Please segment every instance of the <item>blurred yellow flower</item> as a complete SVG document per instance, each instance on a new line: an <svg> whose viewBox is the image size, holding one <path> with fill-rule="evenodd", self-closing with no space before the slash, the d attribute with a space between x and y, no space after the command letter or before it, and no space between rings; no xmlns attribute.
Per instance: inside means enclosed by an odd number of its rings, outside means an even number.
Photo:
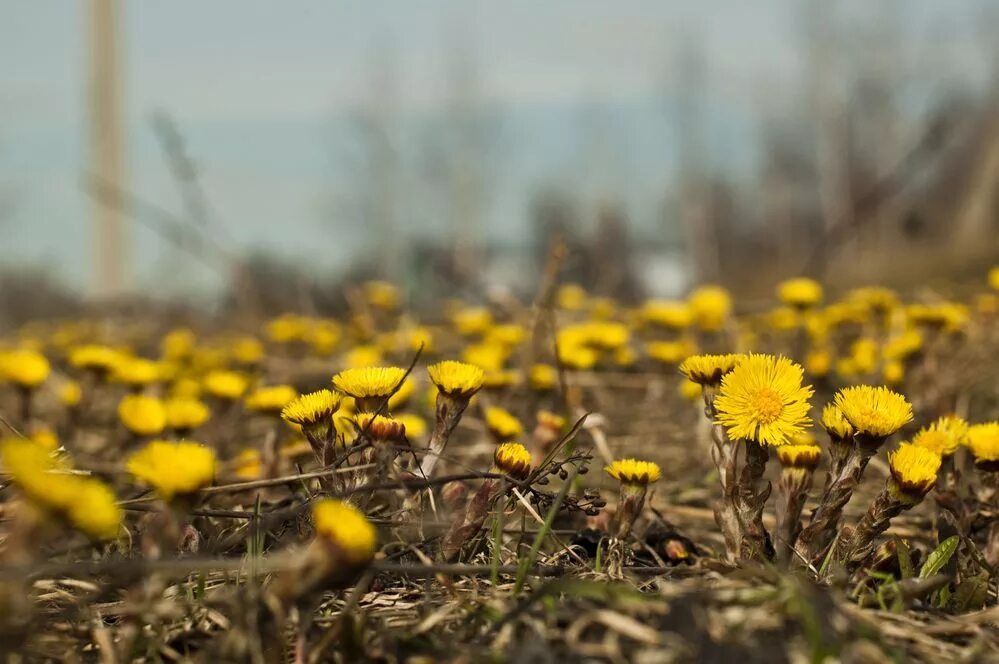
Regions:
<svg viewBox="0 0 999 664"><path fill-rule="evenodd" d="M502 408L493 406L485 409L485 423L490 432L496 437L500 439L507 439L519 437L523 434L523 427L520 421L508 411Z"/></svg>
<svg viewBox="0 0 999 664"><path fill-rule="evenodd" d="M211 412L207 405L197 399L181 397L173 397L164 402L166 426L174 430L189 431L201 426L209 419Z"/></svg>
<svg viewBox="0 0 999 664"><path fill-rule="evenodd" d="M155 397L134 394L123 397L119 403L117 410L120 421L128 430L137 435L144 436L156 435L162 432L166 424L166 413L163 402Z"/></svg>
<svg viewBox="0 0 999 664"><path fill-rule="evenodd" d="M801 308L806 308L815 306L821 302L823 295L823 290L820 284L814 280L806 277L801 277L786 280L778 284L777 291L778 298L785 304Z"/></svg>
<svg viewBox="0 0 999 664"><path fill-rule="evenodd" d="M312 514L317 537L321 538L338 548L349 562L356 564L367 563L374 555L377 544L377 535L374 527L363 513L353 506L336 499L322 499L313 504Z"/></svg>
<svg viewBox="0 0 999 664"><path fill-rule="evenodd" d="M553 365L538 363L531 366L529 373L529 381L532 388L536 390L547 391L555 389L558 385L558 371Z"/></svg>
<svg viewBox="0 0 999 664"><path fill-rule="evenodd" d="M223 400L234 401L242 397L248 388L249 381L244 374L233 371L217 369L209 372L202 380L203 389L210 395Z"/></svg>
<svg viewBox="0 0 999 664"><path fill-rule="evenodd" d="M286 406L297 398L298 394L294 387L287 385L261 386L253 390L245 399L245 404L248 410L260 413L278 415Z"/></svg>
<svg viewBox="0 0 999 664"><path fill-rule="evenodd" d="M694 319L694 314L687 302L670 300L647 300L639 310L640 319L647 323L671 329L684 329L691 325Z"/></svg>
<svg viewBox="0 0 999 664"><path fill-rule="evenodd" d="M48 378L51 368L47 358L38 351L26 349L18 349L0 355L0 375L8 380L25 389L34 389L40 386Z"/></svg>
<svg viewBox="0 0 999 664"><path fill-rule="evenodd" d="M151 442L130 456L126 463L127 469L137 480L150 486L165 500L169 501L178 495L192 494L209 485L214 479L216 467L215 455L212 450L196 442L174 442L161 440Z"/></svg>
<svg viewBox="0 0 999 664"><path fill-rule="evenodd" d="M723 329L732 309L732 298L728 291L720 286L705 285L695 289L688 297L688 304L696 324L702 331L715 332Z"/></svg>

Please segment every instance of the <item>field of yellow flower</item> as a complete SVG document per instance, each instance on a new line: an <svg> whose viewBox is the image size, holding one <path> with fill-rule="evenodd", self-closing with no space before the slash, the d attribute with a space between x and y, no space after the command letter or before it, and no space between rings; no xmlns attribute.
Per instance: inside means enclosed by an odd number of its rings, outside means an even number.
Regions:
<svg viewBox="0 0 999 664"><path fill-rule="evenodd" d="M612 301L569 284L547 288L533 304L444 302L433 311L410 311L398 287L378 281L358 286L350 314L337 320L289 313L247 326L197 320L186 326L120 317L32 322L0 341L0 649L14 661L394 662L489 661L764 662L999 661L999 361L999 268L961 302L873 287L833 294L807 277L781 282L767 307L743 305L720 286L702 285L682 300Z"/></svg>

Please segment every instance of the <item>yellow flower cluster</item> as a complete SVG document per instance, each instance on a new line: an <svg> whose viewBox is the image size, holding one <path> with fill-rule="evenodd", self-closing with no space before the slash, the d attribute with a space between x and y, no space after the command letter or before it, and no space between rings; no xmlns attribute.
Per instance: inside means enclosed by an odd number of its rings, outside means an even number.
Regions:
<svg viewBox="0 0 999 664"><path fill-rule="evenodd" d="M111 539L117 536L123 516L114 494L108 486L98 480L68 473L68 465L54 457L43 447L32 441L21 439L8 439L0 443L0 455L4 469L29 500L43 510L63 518L75 527L95 540Z"/></svg>

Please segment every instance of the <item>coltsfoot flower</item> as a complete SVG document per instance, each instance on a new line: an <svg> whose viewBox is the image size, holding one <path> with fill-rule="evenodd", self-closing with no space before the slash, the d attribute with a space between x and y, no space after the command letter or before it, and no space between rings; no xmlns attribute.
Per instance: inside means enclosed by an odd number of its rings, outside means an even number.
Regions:
<svg viewBox="0 0 999 664"><path fill-rule="evenodd" d="M44 355L37 351L29 349L18 349L3 354L0 358L0 375L20 387L25 389L32 390L38 388L48 377L51 370L50 363Z"/></svg>
<svg viewBox="0 0 999 664"><path fill-rule="evenodd" d="M968 435L968 424L962 418L952 415L941 417L926 427L922 429L913 437L912 444L916 446L925 448L942 457L947 457L953 455L959 447L966 443Z"/></svg>
<svg viewBox="0 0 999 664"><path fill-rule="evenodd" d="M358 435L362 434L376 442L394 443L403 441L406 436L406 427L403 421L395 417L365 412L354 415L353 422Z"/></svg>
<svg viewBox="0 0 999 664"><path fill-rule="evenodd" d="M718 423L724 426L732 439L750 439L764 445L777 446L786 444L810 423L808 399L812 396L812 387L802 385L803 369L785 357L757 354L750 354L722 379L721 387L714 403Z"/></svg>
<svg viewBox="0 0 999 664"><path fill-rule="evenodd" d="M999 422L992 422L974 425L969 428L968 433L967 446L973 455L976 467L991 472L999 471Z"/></svg>
<svg viewBox="0 0 999 664"><path fill-rule="evenodd" d="M778 298L785 304L801 308L813 307L821 302L823 295L822 286L814 280L806 277L800 277L782 281L777 288Z"/></svg>
<svg viewBox="0 0 999 664"><path fill-rule="evenodd" d="M132 433L139 436L150 436L160 434L166 425L166 412L163 402L158 398L142 395L132 394L123 397L118 406L118 416L123 425Z"/></svg>
<svg viewBox="0 0 999 664"><path fill-rule="evenodd" d="M406 373L404 369L397 367L362 367L343 370L333 378L333 385L337 391L357 399L384 399L390 396L399 386Z"/></svg>
<svg viewBox="0 0 999 664"><path fill-rule="evenodd" d="M531 366L528 377L531 387L536 390L543 391L547 391L554 390L558 385L558 370L552 365L539 363Z"/></svg>
<svg viewBox="0 0 999 664"><path fill-rule="evenodd" d="M196 442L174 442L162 440L157 440L149 443L144 447L130 456L126 463L127 470L138 480L152 487L164 500L171 501L175 496L192 494L209 485L214 479L216 468L216 458L212 450Z"/></svg>
<svg viewBox="0 0 999 664"><path fill-rule="evenodd" d="M646 486L657 481L661 478L661 469L656 463L632 458L624 458L613 462L604 469L608 475L626 485Z"/></svg>
<svg viewBox="0 0 999 664"><path fill-rule="evenodd" d="M334 499L323 499L314 503L312 510L313 520L317 537L334 546L339 553L351 564L365 564L373 558L377 545L377 534L375 528L363 513L350 504Z"/></svg>
<svg viewBox="0 0 999 664"><path fill-rule="evenodd" d="M120 352L109 346L91 344L74 347L69 351L69 362L74 368L88 370L102 374L106 374L110 372L120 357Z"/></svg>
<svg viewBox="0 0 999 664"><path fill-rule="evenodd" d="M298 394L294 387L287 385L274 385L255 388L245 399L245 404L248 410L260 413L278 415L286 406L297 398Z"/></svg>
<svg viewBox="0 0 999 664"><path fill-rule="evenodd" d="M728 318L732 308L732 298L727 290L719 286L706 285L697 288L688 296L688 304L697 325L701 330L708 332L716 332L723 328Z"/></svg>
<svg viewBox="0 0 999 664"><path fill-rule="evenodd" d="M197 399L178 397L165 400L164 404L166 427L176 431L190 431L201 426L209 419L211 412L207 405Z"/></svg>
<svg viewBox="0 0 999 664"><path fill-rule="evenodd" d="M334 414L340 409L342 402L341 396L328 389L323 389L305 394L285 405L281 412L282 418L288 422L299 425L306 429L315 427L323 424L330 425Z"/></svg>
<svg viewBox="0 0 999 664"><path fill-rule="evenodd" d="M161 364L155 361L139 357L120 356L113 366L111 374L111 380L135 387L139 387L155 383L161 379L163 374Z"/></svg>
<svg viewBox="0 0 999 664"><path fill-rule="evenodd" d="M733 370L736 366L745 356L741 354L720 354L714 355L706 354L687 357L679 366L679 371L686 376L689 380L699 384L713 386L719 384L724 376Z"/></svg>
<svg viewBox="0 0 999 664"><path fill-rule="evenodd" d="M530 453L523 445L513 442L507 442L498 446L494 453L494 465L495 469L517 480L523 480L529 475L532 464L532 458Z"/></svg>
<svg viewBox="0 0 999 664"><path fill-rule="evenodd" d="M885 387L875 387L861 385L842 389L836 394L834 402L857 434L879 444L907 424L913 418L911 405L903 396Z"/></svg>
<svg viewBox="0 0 999 664"><path fill-rule="evenodd" d="M228 401L234 401L241 398L245 393L249 385L247 377L242 373L226 370L213 370L206 375L203 380L203 386L206 392L214 397Z"/></svg>
<svg viewBox="0 0 999 664"><path fill-rule="evenodd" d="M843 441L853 436L854 430L851 424L847 420L840 409L833 403L829 403L824 407L821 419L821 423L823 427L834 442Z"/></svg>
<svg viewBox="0 0 999 664"><path fill-rule="evenodd" d="M461 398L468 399L482 388L484 376L483 369L476 365L450 360L446 360L430 366L427 370L431 380L440 392L454 398Z"/></svg>
<svg viewBox="0 0 999 664"><path fill-rule="evenodd" d="M644 303L639 311L640 320L653 325L676 330L684 329L690 326L694 319L694 314L687 302L670 300L649 300Z"/></svg>
<svg viewBox="0 0 999 664"><path fill-rule="evenodd" d="M67 474L68 465L52 455L43 447L31 441L23 439L8 439L0 443L0 456L3 462L3 467L28 500L41 509L67 521L73 526L95 540L113 539L118 533L123 514L114 494L105 484L96 479Z"/></svg>
<svg viewBox="0 0 999 664"><path fill-rule="evenodd" d="M503 408L494 406L486 409L485 414L485 423L490 432L498 439L506 439L519 437L523 434L524 430L520 420Z"/></svg>
<svg viewBox="0 0 999 664"><path fill-rule="evenodd" d="M791 444L780 446L776 448L776 454L782 466L790 468L797 468L813 470L817 467L820 461L822 449L818 446L813 444Z"/></svg>
<svg viewBox="0 0 999 664"><path fill-rule="evenodd" d="M926 448L910 443L901 443L897 449L889 453L889 465L892 477L902 494L910 500L920 500L936 483L938 473L941 466L941 459L940 455Z"/></svg>

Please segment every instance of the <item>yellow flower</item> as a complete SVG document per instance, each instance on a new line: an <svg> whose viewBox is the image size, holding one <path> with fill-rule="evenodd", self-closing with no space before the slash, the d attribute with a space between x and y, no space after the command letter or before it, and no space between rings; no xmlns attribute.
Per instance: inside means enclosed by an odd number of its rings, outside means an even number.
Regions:
<svg viewBox="0 0 999 664"><path fill-rule="evenodd" d="M660 466L652 462L630 458L626 458L614 461L604 468L607 474L625 484L644 486L659 480L661 476Z"/></svg>
<svg viewBox="0 0 999 664"><path fill-rule="evenodd" d="M750 354L722 379L721 387L714 403L718 422L724 426L732 439L752 439L762 444L775 446L787 444L794 435L810 424L808 400L812 394L812 387L802 386L803 371L801 367L784 357L775 357L771 355Z"/></svg>
<svg viewBox="0 0 999 664"><path fill-rule="evenodd" d="M678 341L653 341L646 344L646 352L649 357L663 364L672 365L677 365L697 350L690 341L684 340Z"/></svg>
<svg viewBox="0 0 999 664"><path fill-rule="evenodd" d="M836 394L834 402L857 433L877 439L883 440L895 433L912 419L911 404L901 395L885 387L874 387L863 385L844 388Z"/></svg>
<svg viewBox="0 0 999 664"><path fill-rule="evenodd" d="M251 336L243 336L234 340L231 347L231 352L234 360L241 365L254 365L261 361L264 356L264 348L262 343L257 339Z"/></svg>
<svg viewBox="0 0 999 664"><path fill-rule="evenodd" d="M380 364L383 360L383 353L378 347L371 345L359 345L350 350L344 355L343 362L344 366L349 369L362 369Z"/></svg>
<svg viewBox="0 0 999 664"><path fill-rule="evenodd" d="M701 385L688 379L686 379L681 381L678 387L678 391L680 395L684 400L696 402L702 399L703 395L703 389Z"/></svg>
<svg viewBox="0 0 999 664"><path fill-rule="evenodd" d="M355 398L385 398L391 395L400 384L406 373L404 369L396 367L367 367L347 369L333 377L333 384L336 390L342 393Z"/></svg>
<svg viewBox="0 0 999 664"><path fill-rule="evenodd" d="M522 343L526 336L526 331L521 325L512 323L493 325L488 331L484 339L485 343L502 345L508 347L514 347Z"/></svg>
<svg viewBox="0 0 999 664"><path fill-rule="evenodd" d="M389 410L394 410L403 408L408 402L415 390L415 382L410 378L406 378L393 395L389 398L388 405Z"/></svg>
<svg viewBox="0 0 999 664"><path fill-rule="evenodd" d="M884 382L889 385L899 385L903 382L905 375L905 367L903 363L896 361L890 361L885 363L883 368L882 375Z"/></svg>
<svg viewBox="0 0 999 664"><path fill-rule="evenodd" d="M112 490L108 486L96 479L73 477L72 482L75 486L73 491L74 497L72 501L67 507L67 518L77 528L93 539L98 540L114 539L120 531L123 513Z"/></svg>
<svg viewBox="0 0 999 664"><path fill-rule="evenodd" d="M698 327L702 330L709 332L719 331L723 328L732 308L732 298L728 291L720 286L705 285L693 290L688 299L688 304Z"/></svg>
<svg viewBox="0 0 999 664"><path fill-rule="evenodd" d="M176 398L196 399L200 397L202 390L201 382L193 378L184 376L178 378L170 385L169 392L170 396Z"/></svg>
<svg viewBox="0 0 999 664"><path fill-rule="evenodd" d="M287 313L270 320L266 325L266 335L272 342L283 344L304 341L308 335L310 327L310 322L308 318L295 314Z"/></svg>
<svg viewBox="0 0 999 664"><path fill-rule="evenodd" d="M822 349L810 350L805 359L805 367L808 374L816 378L822 378L828 375L832 366L832 357L828 350Z"/></svg>
<svg viewBox="0 0 999 664"><path fill-rule="evenodd" d="M363 432L372 440L376 442L401 442L406 436L406 428L404 422L391 416L365 412L354 415L353 420L354 426L358 436Z"/></svg>
<svg viewBox="0 0 999 664"><path fill-rule="evenodd" d="M241 451L232 462L233 468L233 474L238 478L244 480L255 480L261 477L263 468L261 455L259 451L255 449L249 448Z"/></svg>
<svg viewBox="0 0 999 664"><path fill-rule="evenodd" d="M498 446L494 453L494 465L495 469L513 478L522 480L526 478L530 472L532 461L531 453L523 445L513 442L507 442Z"/></svg>
<svg viewBox="0 0 999 664"><path fill-rule="evenodd" d="M405 432L407 437L415 439L424 437L428 430L428 426L426 420L418 415L407 413L398 414L395 419L399 421L404 426Z"/></svg>
<svg viewBox="0 0 999 664"><path fill-rule="evenodd" d="M379 309L390 311L397 308L401 299L399 289L394 285L385 281L368 281L363 286L364 295L369 304Z"/></svg>
<svg viewBox="0 0 999 664"><path fill-rule="evenodd" d="M568 283L560 286L556 294L556 302L558 308L569 311L579 311L585 307L587 299L587 294L584 288L578 284Z"/></svg>
<svg viewBox="0 0 999 664"><path fill-rule="evenodd" d="M626 346L630 337L630 330L622 323L594 321L586 324L582 327L581 332L586 344L601 350L616 350Z"/></svg>
<svg viewBox="0 0 999 664"><path fill-rule="evenodd" d="M202 383L206 392L217 398L230 401L234 401L242 397L248 388L248 380L245 375L238 372L225 370L213 370L204 377Z"/></svg>
<svg viewBox="0 0 999 664"><path fill-rule="evenodd" d="M478 391L483 386L484 374L483 369L474 365L456 361L446 360L430 366L427 370L431 380L440 392L452 397L468 399Z"/></svg>
<svg viewBox="0 0 999 664"><path fill-rule="evenodd" d="M452 322L456 330L463 336L474 336L481 335L487 332L493 321L492 316L488 309L482 308L465 308L455 312L452 318Z"/></svg>
<svg viewBox="0 0 999 664"><path fill-rule="evenodd" d="M679 366L679 371L686 376L689 380L701 385L716 385L721 382L722 377L734 369L744 356L740 354L721 354L717 355L695 355L687 357Z"/></svg>
<svg viewBox="0 0 999 664"><path fill-rule="evenodd" d="M989 287L995 290L999 291L999 265L990 269L988 273L987 279Z"/></svg>
<svg viewBox="0 0 999 664"><path fill-rule="evenodd" d="M307 428L323 423L330 423L333 415L341 408L342 398L337 394L326 388L318 391L302 395L284 407L281 413L282 418L288 422Z"/></svg>
<svg viewBox="0 0 999 664"><path fill-rule="evenodd" d="M43 427L32 432L30 439L39 446L50 452L54 452L61 446L57 435L51 428Z"/></svg>
<svg viewBox="0 0 999 664"><path fill-rule="evenodd" d="M96 345L85 345L71 348L68 361L74 368L106 372L110 371L120 356L120 352L108 346Z"/></svg>
<svg viewBox="0 0 999 664"><path fill-rule="evenodd" d="M791 307L784 306L780 307L776 307L767 314L766 319L771 328L778 331L788 331L796 329L799 325L800 317L798 313Z"/></svg>
<svg viewBox="0 0 999 664"><path fill-rule="evenodd" d="M779 460L782 466L792 468L800 468L813 470L818 466L821 455L821 448L813 444L789 444L777 447L776 452Z"/></svg>
<svg viewBox="0 0 999 664"><path fill-rule="evenodd" d="M178 328L167 333L162 339L160 345L161 353L164 359L173 360L182 360L188 358L191 354L196 344L196 336L191 330L184 328Z"/></svg>
<svg viewBox="0 0 999 664"><path fill-rule="evenodd" d="M924 495L934 486L941 463L941 457L928 449L908 443L901 443L897 449L889 453L889 463L891 474L903 493L910 494Z"/></svg>
<svg viewBox="0 0 999 664"><path fill-rule="evenodd" d="M112 380L134 386L148 385L160 379L160 365L156 362L143 358L127 356L120 356L113 366L111 376Z"/></svg>
<svg viewBox="0 0 999 664"><path fill-rule="evenodd" d="M118 404L118 416L123 425L134 434L144 436L160 434L166 425L166 414L163 402L156 398L143 395L126 395Z"/></svg>
<svg viewBox="0 0 999 664"><path fill-rule="evenodd" d="M58 388L58 397L61 403L68 407L73 407L79 404L82 398L82 389L77 381L67 380Z"/></svg>
<svg viewBox="0 0 999 664"><path fill-rule="evenodd" d="M922 335L919 331L912 329L890 338L885 344L883 350L884 357L889 360L902 361L910 358L921 350L923 342Z"/></svg>
<svg viewBox="0 0 999 664"><path fill-rule="evenodd" d="M565 428L567 424L566 418L547 410L539 410L536 415L538 425L552 430L556 432L562 432Z"/></svg>
<svg viewBox="0 0 999 664"><path fill-rule="evenodd" d="M523 433L523 427L519 420L505 409L498 407L491 407L486 409L485 414L485 420L487 428L498 438L504 439L520 437Z"/></svg>
<svg viewBox="0 0 999 664"><path fill-rule="evenodd" d="M483 387L487 389L499 389L511 387L518 382L520 375L517 371L511 370L502 370L498 371L490 371L485 374L483 382Z"/></svg>
<svg viewBox="0 0 999 664"><path fill-rule="evenodd" d="M25 349L19 349L3 354L0 372L5 378L26 389L34 389L40 386L48 377L50 373L50 365L45 356L35 350Z"/></svg>
<svg viewBox="0 0 999 664"><path fill-rule="evenodd" d="M69 469L66 464L53 456L48 450L31 440L19 438L8 438L0 442L0 455L4 469L27 497L34 502L46 507L55 508L62 508L69 504L71 496L64 490L65 486L59 479L64 476L57 476L55 472Z"/></svg>
<svg viewBox="0 0 999 664"><path fill-rule="evenodd" d="M583 371L591 369L596 365L599 359L599 353L594 349L584 345L572 343L570 344L558 343L557 348L558 356L560 361L565 367Z"/></svg>
<svg viewBox="0 0 999 664"><path fill-rule="evenodd" d="M190 430L198 427L205 423L210 416L210 409L202 402L197 399L178 397L168 399L164 402L166 426L175 430Z"/></svg>
<svg viewBox="0 0 999 664"><path fill-rule="evenodd" d="M539 363L531 366L529 373L529 380L532 388L541 391L547 391L555 389L558 384L558 371L553 365Z"/></svg>
<svg viewBox="0 0 999 664"><path fill-rule="evenodd" d="M835 441L840 441L852 437L854 430L852 426L846 419L838 407L833 403L829 403L824 407L821 420L821 423L831 438Z"/></svg>
<svg viewBox="0 0 999 664"><path fill-rule="evenodd" d="M801 308L816 306L822 300L823 292L821 285L812 279L804 277L785 280L777 286L777 296L783 303Z"/></svg>
<svg viewBox="0 0 999 664"><path fill-rule="evenodd" d="M314 353L321 356L330 356L340 342L342 334L340 326L334 321L325 321L317 321L312 331L310 338L311 345ZM374 363L380 362L380 357L374 360Z"/></svg>
<svg viewBox="0 0 999 664"><path fill-rule="evenodd" d="M866 338L862 338L855 341L851 346L851 357L854 368L858 373L867 375L873 372L877 365L878 359L878 347L877 342L872 339Z"/></svg>
<svg viewBox="0 0 999 664"><path fill-rule="evenodd" d="M258 387L246 397L245 404L248 409L260 413L279 414L286 406L298 397L297 391L291 385L276 385L272 386Z"/></svg>
<svg viewBox="0 0 999 664"><path fill-rule="evenodd" d="M126 463L127 470L139 481L151 486L167 502L177 495L192 494L209 485L214 479L216 467L216 459L213 451L203 445L193 442L176 442L157 440L151 442L130 456Z"/></svg>
<svg viewBox="0 0 999 664"><path fill-rule="evenodd" d="M640 318L645 322L667 328L676 329L682 329L688 327L693 322L694 316L692 309L686 302L669 300L649 300L644 303L639 311Z"/></svg>
<svg viewBox="0 0 999 664"><path fill-rule="evenodd" d="M312 510L313 519L317 536L335 546L349 562L356 564L365 564L373 558L377 544L377 532L366 516L355 507L337 499L323 499L314 503Z"/></svg>
<svg viewBox="0 0 999 664"><path fill-rule="evenodd" d="M480 367L484 371L497 371L502 369L510 353L510 349L498 344L481 343L469 345L463 352L462 357L464 362L470 364Z"/></svg>
<svg viewBox="0 0 999 664"><path fill-rule="evenodd" d="M968 433L967 446L974 456L976 463L981 462L992 464L999 462L999 423L994 421L987 423L969 426Z"/></svg>
<svg viewBox="0 0 999 664"><path fill-rule="evenodd" d="M922 429L913 437L912 444L926 448L942 457L953 455L960 446L967 442L969 426L963 419L953 415L947 415L939 418L928 426Z"/></svg>

